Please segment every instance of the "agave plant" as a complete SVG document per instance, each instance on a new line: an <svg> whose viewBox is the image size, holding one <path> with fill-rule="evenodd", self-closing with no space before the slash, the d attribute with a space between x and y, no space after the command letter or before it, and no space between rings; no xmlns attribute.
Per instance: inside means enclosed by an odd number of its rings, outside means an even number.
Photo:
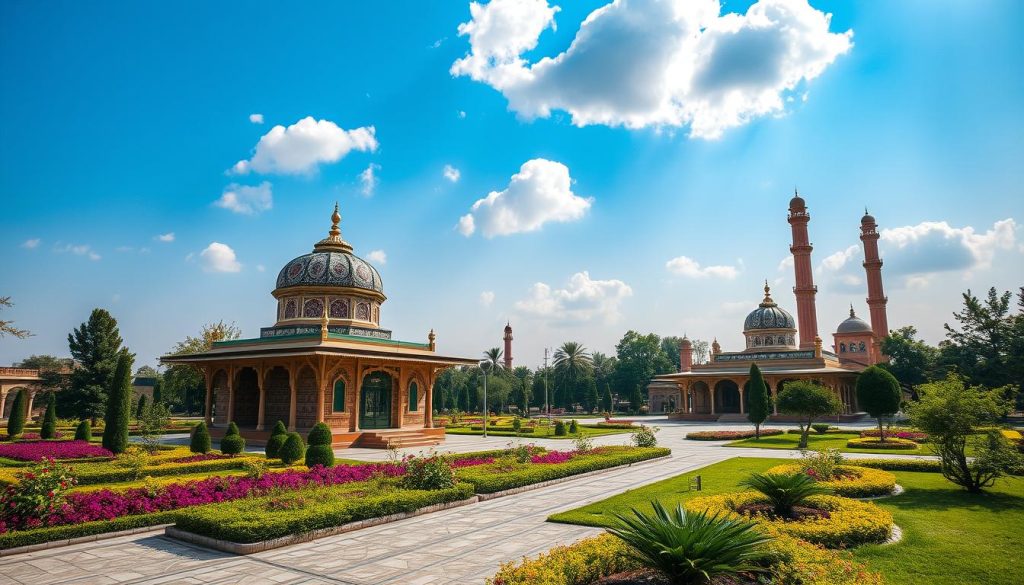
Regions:
<svg viewBox="0 0 1024 585"><path fill-rule="evenodd" d="M706 512L686 512L680 504L670 513L659 501L652 501L653 513L647 513L634 508L631 515L615 514L620 525L607 530L626 543L634 555L643 565L664 575L674 585L708 584L716 576L762 571L757 562L764 557L760 545L771 539L757 531L753 523L741 519L722 518L717 514L709 516Z"/></svg>
<svg viewBox="0 0 1024 585"><path fill-rule="evenodd" d="M809 475L801 473L791 474L766 474L754 473L740 483L741 486L750 488L764 495L769 499L775 513L780 516L791 516L794 507L803 503L808 497L834 493L831 489L822 485Z"/></svg>

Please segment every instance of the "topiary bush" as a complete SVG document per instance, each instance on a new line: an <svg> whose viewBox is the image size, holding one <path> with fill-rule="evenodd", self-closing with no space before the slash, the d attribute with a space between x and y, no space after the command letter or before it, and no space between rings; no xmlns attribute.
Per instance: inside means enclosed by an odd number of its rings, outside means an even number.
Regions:
<svg viewBox="0 0 1024 585"><path fill-rule="evenodd" d="M579 426L576 420L574 419L570 422L568 431L569 433L574 435L578 433L579 431Z"/></svg>
<svg viewBox="0 0 1024 585"><path fill-rule="evenodd" d="M88 419L84 419L77 425L75 433L74 440L79 441L89 441L92 435L92 431L90 422Z"/></svg>
<svg viewBox="0 0 1024 585"><path fill-rule="evenodd" d="M23 431L25 423L27 406L28 392L26 389L22 389L15 394L8 421L7 428L7 435L12 438L20 435Z"/></svg>
<svg viewBox="0 0 1024 585"><path fill-rule="evenodd" d="M220 443L221 453L228 455L236 455L242 453L245 448L245 439L241 436L236 423L231 421L226 432Z"/></svg>
<svg viewBox="0 0 1024 585"><path fill-rule="evenodd" d="M193 430L190 443L190 451L194 453L208 453L211 449L211 438L205 422L200 422Z"/></svg>
<svg viewBox="0 0 1024 585"><path fill-rule="evenodd" d="M278 420L272 430L265 447L265 454L267 458L277 458L280 450L286 440L288 432L283 422Z"/></svg>
<svg viewBox="0 0 1024 585"><path fill-rule="evenodd" d="M303 459L305 452L305 445L300 435L296 432L291 432L287 434L285 441L278 452L278 456L284 464L290 465L297 461Z"/></svg>
<svg viewBox="0 0 1024 585"><path fill-rule="evenodd" d="M308 434L308 447L305 454L305 463L307 467L312 467L316 465L327 467L333 466L335 457L332 446L333 437L330 429L325 423L321 422L315 425Z"/></svg>
<svg viewBox="0 0 1024 585"><path fill-rule="evenodd" d="M566 436L567 432L565 423L559 419L555 424L554 429L554 436Z"/></svg>
<svg viewBox="0 0 1024 585"><path fill-rule="evenodd" d="M811 426L814 431L818 434L824 434L830 429L830 425L826 423L815 423L811 425Z"/></svg>
<svg viewBox="0 0 1024 585"><path fill-rule="evenodd" d="M57 434L56 429L57 419L56 415L55 392L49 392L47 400L47 405L42 423L40 437L43 439L55 439Z"/></svg>

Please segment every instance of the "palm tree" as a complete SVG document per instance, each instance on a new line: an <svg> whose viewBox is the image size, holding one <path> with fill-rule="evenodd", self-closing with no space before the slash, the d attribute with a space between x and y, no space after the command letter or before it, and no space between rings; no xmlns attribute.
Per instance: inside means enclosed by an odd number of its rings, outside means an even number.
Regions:
<svg viewBox="0 0 1024 585"><path fill-rule="evenodd" d="M591 372L593 368L591 355L580 342L564 342L556 351L554 355L554 366L556 379L563 381L562 398L563 407L571 404L574 398L571 394L578 390L578 382Z"/></svg>
<svg viewBox="0 0 1024 585"><path fill-rule="evenodd" d="M497 347L484 351L485 358L483 366L487 369L490 374L495 374L502 370L504 366L503 361L503 351Z"/></svg>

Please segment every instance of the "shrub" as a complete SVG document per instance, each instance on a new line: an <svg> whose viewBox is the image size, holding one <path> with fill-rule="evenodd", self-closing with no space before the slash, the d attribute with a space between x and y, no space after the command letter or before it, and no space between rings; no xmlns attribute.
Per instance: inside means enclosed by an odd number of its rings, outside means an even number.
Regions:
<svg viewBox="0 0 1024 585"><path fill-rule="evenodd" d="M579 453L586 453L593 450L594 446L592 438L579 434L573 440L574 446L574 450Z"/></svg>
<svg viewBox="0 0 1024 585"><path fill-rule="evenodd" d="M656 427L650 427L643 425L630 432L633 445L637 447L657 447L657 441L656 434L660 429Z"/></svg>
<svg viewBox="0 0 1024 585"><path fill-rule="evenodd" d="M135 413L135 417L137 420L142 418L147 406L147 398L144 394L140 396L136 406Z"/></svg>
<svg viewBox="0 0 1024 585"><path fill-rule="evenodd" d="M126 350L121 350L118 356L117 363L112 380L112 386L108 391L102 443L103 447L115 454L124 452L128 445L132 388L131 388L133 355Z"/></svg>
<svg viewBox="0 0 1024 585"><path fill-rule="evenodd" d="M833 491L817 482L809 475L797 473L789 474L753 473L740 482L739 486L748 487L764 496L771 505L775 514L780 517L785 518L792 517L794 507L803 504L812 496L829 494Z"/></svg>
<svg viewBox="0 0 1024 585"><path fill-rule="evenodd" d="M823 416L836 414L841 411L842 405L835 393L822 385L808 381L799 380L787 383L778 397L778 408L781 413L797 416L802 419L800 423L801 436L798 448L806 448L808 443L808 437L810 426L814 419Z"/></svg>
<svg viewBox="0 0 1024 585"><path fill-rule="evenodd" d="M211 438L205 422L200 422L193 430L190 443L190 450L194 453L208 453L211 449Z"/></svg>
<svg viewBox="0 0 1024 585"><path fill-rule="evenodd" d="M41 427L41 431L40 435L42 439L53 439L57 438L56 423L57 425L55 392L49 392L47 398L47 404L43 420Z"/></svg>
<svg viewBox="0 0 1024 585"><path fill-rule="evenodd" d="M286 440L288 432L283 422L278 420L272 430L265 447L265 454L267 458L277 458L279 450Z"/></svg>
<svg viewBox="0 0 1024 585"><path fill-rule="evenodd" d="M730 440L737 440L755 437L755 431L698 431L689 433L684 438L691 440L715 441ZM760 436L767 436L780 435L786 433L780 429L760 429Z"/></svg>
<svg viewBox="0 0 1024 585"><path fill-rule="evenodd" d="M44 521L52 514L60 510L66 496L66 492L74 486L76 482L70 468L52 459L45 459L25 470L17 473L17 485L9 485L0 496L0 523L5 531L26 526L32 526Z"/></svg>
<svg viewBox="0 0 1024 585"><path fill-rule="evenodd" d="M847 448L870 449L899 450L915 450L919 447L916 442L908 440L891 437L883 441L881 438L861 438L851 439L847 441Z"/></svg>
<svg viewBox="0 0 1024 585"><path fill-rule="evenodd" d="M88 419L83 419L78 424L75 431L74 440L77 441L83 441L87 442L91 439L92 433L90 422Z"/></svg>
<svg viewBox="0 0 1024 585"><path fill-rule="evenodd" d="M238 427L234 421L230 422L225 434L220 443L220 449L223 454L228 455L236 455L244 452L246 441L240 434Z"/></svg>
<svg viewBox="0 0 1024 585"><path fill-rule="evenodd" d="M899 429L887 431L886 436L909 440L919 443L923 443L928 441L928 437L927 433ZM870 429L859 432L862 438L871 438L880 436L880 431L877 429Z"/></svg>
<svg viewBox="0 0 1024 585"><path fill-rule="evenodd" d="M803 470L819 481L829 481L833 479L837 472L838 468L844 461L843 457L840 450L830 448L816 451L802 451L800 465Z"/></svg>
<svg viewBox="0 0 1024 585"><path fill-rule="evenodd" d="M27 389L23 388L16 393L13 401L7 425L7 435L12 438L21 435L23 431L25 423L27 407L28 393Z"/></svg>
<svg viewBox="0 0 1024 585"><path fill-rule="evenodd" d="M513 431L517 433L521 432L522 429L522 425L521 420L518 416L513 419L512 425Z"/></svg>
<svg viewBox="0 0 1024 585"><path fill-rule="evenodd" d="M566 436L567 432L565 423L561 420L557 420L554 426L554 436Z"/></svg>
<svg viewBox="0 0 1024 585"><path fill-rule="evenodd" d="M450 460L444 455L431 454L425 457L407 457L404 462L406 473L402 480L402 484L405 488L424 490L439 490L452 488L455 484L455 479Z"/></svg>
<svg viewBox="0 0 1024 585"><path fill-rule="evenodd" d="M574 419L570 421L568 430L569 434L575 435L579 433L579 426L577 420Z"/></svg>
<svg viewBox="0 0 1024 585"><path fill-rule="evenodd" d="M314 425L308 436L308 446L305 456L305 463L307 467L312 467L315 465L321 465L325 467L333 466L335 458L332 446L333 436L329 427L325 423L321 422Z"/></svg>
<svg viewBox="0 0 1024 585"><path fill-rule="evenodd" d="M876 458L866 459L849 458L845 460L845 464L855 466L894 471L933 472L937 473L941 472L941 465L939 461L926 459L918 459L906 457L896 459L884 459Z"/></svg>
<svg viewBox="0 0 1024 585"><path fill-rule="evenodd" d="M756 363L752 363L749 372L749 388L747 393L748 411L748 420L755 425L755 430L754 434L755 440L759 440L760 436L760 427L767 419L771 412L771 400L766 383L760 370Z"/></svg>
<svg viewBox="0 0 1024 585"><path fill-rule="evenodd" d="M141 479L143 470L149 462L149 457L145 450L136 446L129 446L121 453L117 455L115 462L118 466L122 467L128 470L131 479L136 480Z"/></svg>
<svg viewBox="0 0 1024 585"><path fill-rule="evenodd" d="M305 450L305 446L301 437L297 432L289 432L287 437L278 454L281 461L288 465L290 465L304 457Z"/></svg>
<svg viewBox="0 0 1024 585"><path fill-rule="evenodd" d="M888 371L876 365L872 365L861 372L858 376L856 382L856 390L858 405L872 417L876 418L880 437L883 443L886 439L883 424L883 418L894 415L900 408L902 396L899 383L895 377Z"/></svg>
<svg viewBox="0 0 1024 585"><path fill-rule="evenodd" d="M248 478L255 480L261 479L266 473L269 467L266 459L254 458L247 458L243 463L243 468Z"/></svg>
<svg viewBox="0 0 1024 585"><path fill-rule="evenodd" d="M816 476L818 483L832 490L836 495L852 498L864 498L888 495L892 493L896 484L896 477L888 471L863 467L845 466L837 466L836 471L830 479L822 479ZM813 470L798 464L785 464L768 469L765 473L774 474L790 474L803 472L810 475Z"/></svg>
<svg viewBox="0 0 1024 585"><path fill-rule="evenodd" d="M770 539L755 528L753 523L740 519L710 515L703 511L687 513L680 503L671 514L658 500L652 500L653 513L646 513L634 508L631 515L614 514L621 525L607 530L630 546L630 553L638 559L640 564L656 571L664 576L672 583L691 583L712 581L722 577L761 571L757 563L765 554L759 548Z"/></svg>
<svg viewBox="0 0 1024 585"><path fill-rule="evenodd" d="M811 426L814 431L818 434L824 434L830 429L830 425L826 423L815 423L811 425Z"/></svg>

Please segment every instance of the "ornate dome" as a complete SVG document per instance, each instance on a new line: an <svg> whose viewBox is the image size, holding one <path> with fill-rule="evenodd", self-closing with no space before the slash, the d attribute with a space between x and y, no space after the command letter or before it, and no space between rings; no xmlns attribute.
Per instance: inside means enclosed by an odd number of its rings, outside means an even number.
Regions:
<svg viewBox="0 0 1024 585"><path fill-rule="evenodd" d="M836 333L873 333L870 324L856 316L853 308L851 304L849 317L839 324Z"/></svg>
<svg viewBox="0 0 1024 585"><path fill-rule="evenodd" d="M336 204L332 219L333 224L328 237L315 244L313 252L297 257L286 264L277 277L276 285L277 289L304 286L357 288L383 294L382 280L377 270L369 263L353 254L353 247L342 239L339 227L340 215Z"/></svg>
<svg viewBox="0 0 1024 585"><path fill-rule="evenodd" d="M766 295L758 308L748 314L744 322L744 331L775 329L796 329L796 321L791 314L777 305L770 296L770 289L766 281L764 289Z"/></svg>

